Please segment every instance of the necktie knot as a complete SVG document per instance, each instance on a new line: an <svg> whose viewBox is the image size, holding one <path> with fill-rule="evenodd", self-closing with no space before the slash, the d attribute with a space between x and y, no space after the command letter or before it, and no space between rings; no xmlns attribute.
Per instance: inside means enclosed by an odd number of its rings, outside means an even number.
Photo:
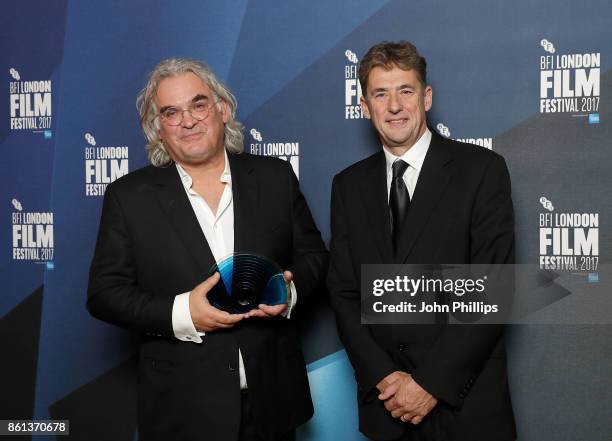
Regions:
<svg viewBox="0 0 612 441"><path fill-rule="evenodd" d="M406 170L409 166L409 164L404 161L400 159L397 159L392 165L392 170L393 178L402 178Z"/></svg>

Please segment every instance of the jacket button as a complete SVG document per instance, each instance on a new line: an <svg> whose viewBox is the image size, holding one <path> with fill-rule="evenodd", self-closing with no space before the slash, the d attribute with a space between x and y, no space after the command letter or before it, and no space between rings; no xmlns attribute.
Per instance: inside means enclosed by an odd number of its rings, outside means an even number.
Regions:
<svg viewBox="0 0 612 441"><path fill-rule="evenodd" d="M228 370L231 372L235 372L235 370L236 370L234 366L230 363L228 366Z"/></svg>
<svg viewBox="0 0 612 441"><path fill-rule="evenodd" d="M401 342L398 346L399 351L404 351L406 348L406 346L402 343Z"/></svg>

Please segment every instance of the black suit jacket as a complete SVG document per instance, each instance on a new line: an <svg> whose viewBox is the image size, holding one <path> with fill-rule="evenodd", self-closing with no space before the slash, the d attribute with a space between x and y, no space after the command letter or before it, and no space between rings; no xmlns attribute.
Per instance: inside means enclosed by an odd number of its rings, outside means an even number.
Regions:
<svg viewBox="0 0 612 441"><path fill-rule="evenodd" d="M328 283L339 332L355 371L357 381L360 430L372 439L395 439L399 437L424 436L441 440L506 440L515 438L514 420L508 391L506 365L501 326L485 325L360 325L360 286L361 264L372 263L456 264L469 263L514 263L514 228L509 176L503 157L486 149L449 140L432 133L432 140L421 170L398 246L397 258L393 252L390 232L385 157L382 151L349 167L334 178L331 209L332 228L331 257ZM396 370L408 371L420 385L438 399L440 404L416 427L393 419L378 399L375 385L387 375Z"/></svg>
<svg viewBox="0 0 612 441"><path fill-rule="evenodd" d="M106 190L97 244L90 271L87 307L92 315L102 320L139 331L143 335L139 367L139 427L141 440L235 440L240 423L240 396L238 362L238 347L242 352L257 431L265 439L274 439L308 420L313 412L301 346L294 320L282 318L245 320L231 329L212 332L205 335L201 345L174 339L171 316L174 296L190 290L202 281L215 261L187 197L176 168L172 166L165 168L145 167L126 176L109 185ZM233 194L235 251L253 252L266 256L293 273L298 296L298 309L316 289L328 265L326 250L290 165L280 160L243 154L229 156Z"/></svg>

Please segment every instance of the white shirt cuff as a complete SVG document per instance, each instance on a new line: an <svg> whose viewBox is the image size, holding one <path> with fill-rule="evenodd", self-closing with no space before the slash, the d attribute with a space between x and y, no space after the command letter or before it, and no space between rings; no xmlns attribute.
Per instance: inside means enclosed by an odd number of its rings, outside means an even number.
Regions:
<svg viewBox="0 0 612 441"><path fill-rule="evenodd" d="M288 307L282 315L287 318L289 319L292 311L297 302L297 293L295 285L293 281L289 281L291 282L288 285Z"/></svg>
<svg viewBox="0 0 612 441"><path fill-rule="evenodd" d="M200 337L206 334L203 332L199 332L196 330L191 317L189 306L189 292L177 295L176 294L174 301L172 311L172 321L173 331L176 338L183 341L198 343L202 343L202 338Z"/></svg>

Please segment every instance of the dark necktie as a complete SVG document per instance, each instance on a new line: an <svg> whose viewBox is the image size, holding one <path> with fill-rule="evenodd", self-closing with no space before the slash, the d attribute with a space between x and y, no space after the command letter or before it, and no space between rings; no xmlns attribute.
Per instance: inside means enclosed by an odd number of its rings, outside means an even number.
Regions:
<svg viewBox="0 0 612 441"><path fill-rule="evenodd" d="M404 174L409 165L405 161L398 159L392 164L392 178L390 188L389 204L390 208L390 213L391 229L394 251L397 250L397 243L401 230L403 224L404 224L410 203L410 195L403 179Z"/></svg>

